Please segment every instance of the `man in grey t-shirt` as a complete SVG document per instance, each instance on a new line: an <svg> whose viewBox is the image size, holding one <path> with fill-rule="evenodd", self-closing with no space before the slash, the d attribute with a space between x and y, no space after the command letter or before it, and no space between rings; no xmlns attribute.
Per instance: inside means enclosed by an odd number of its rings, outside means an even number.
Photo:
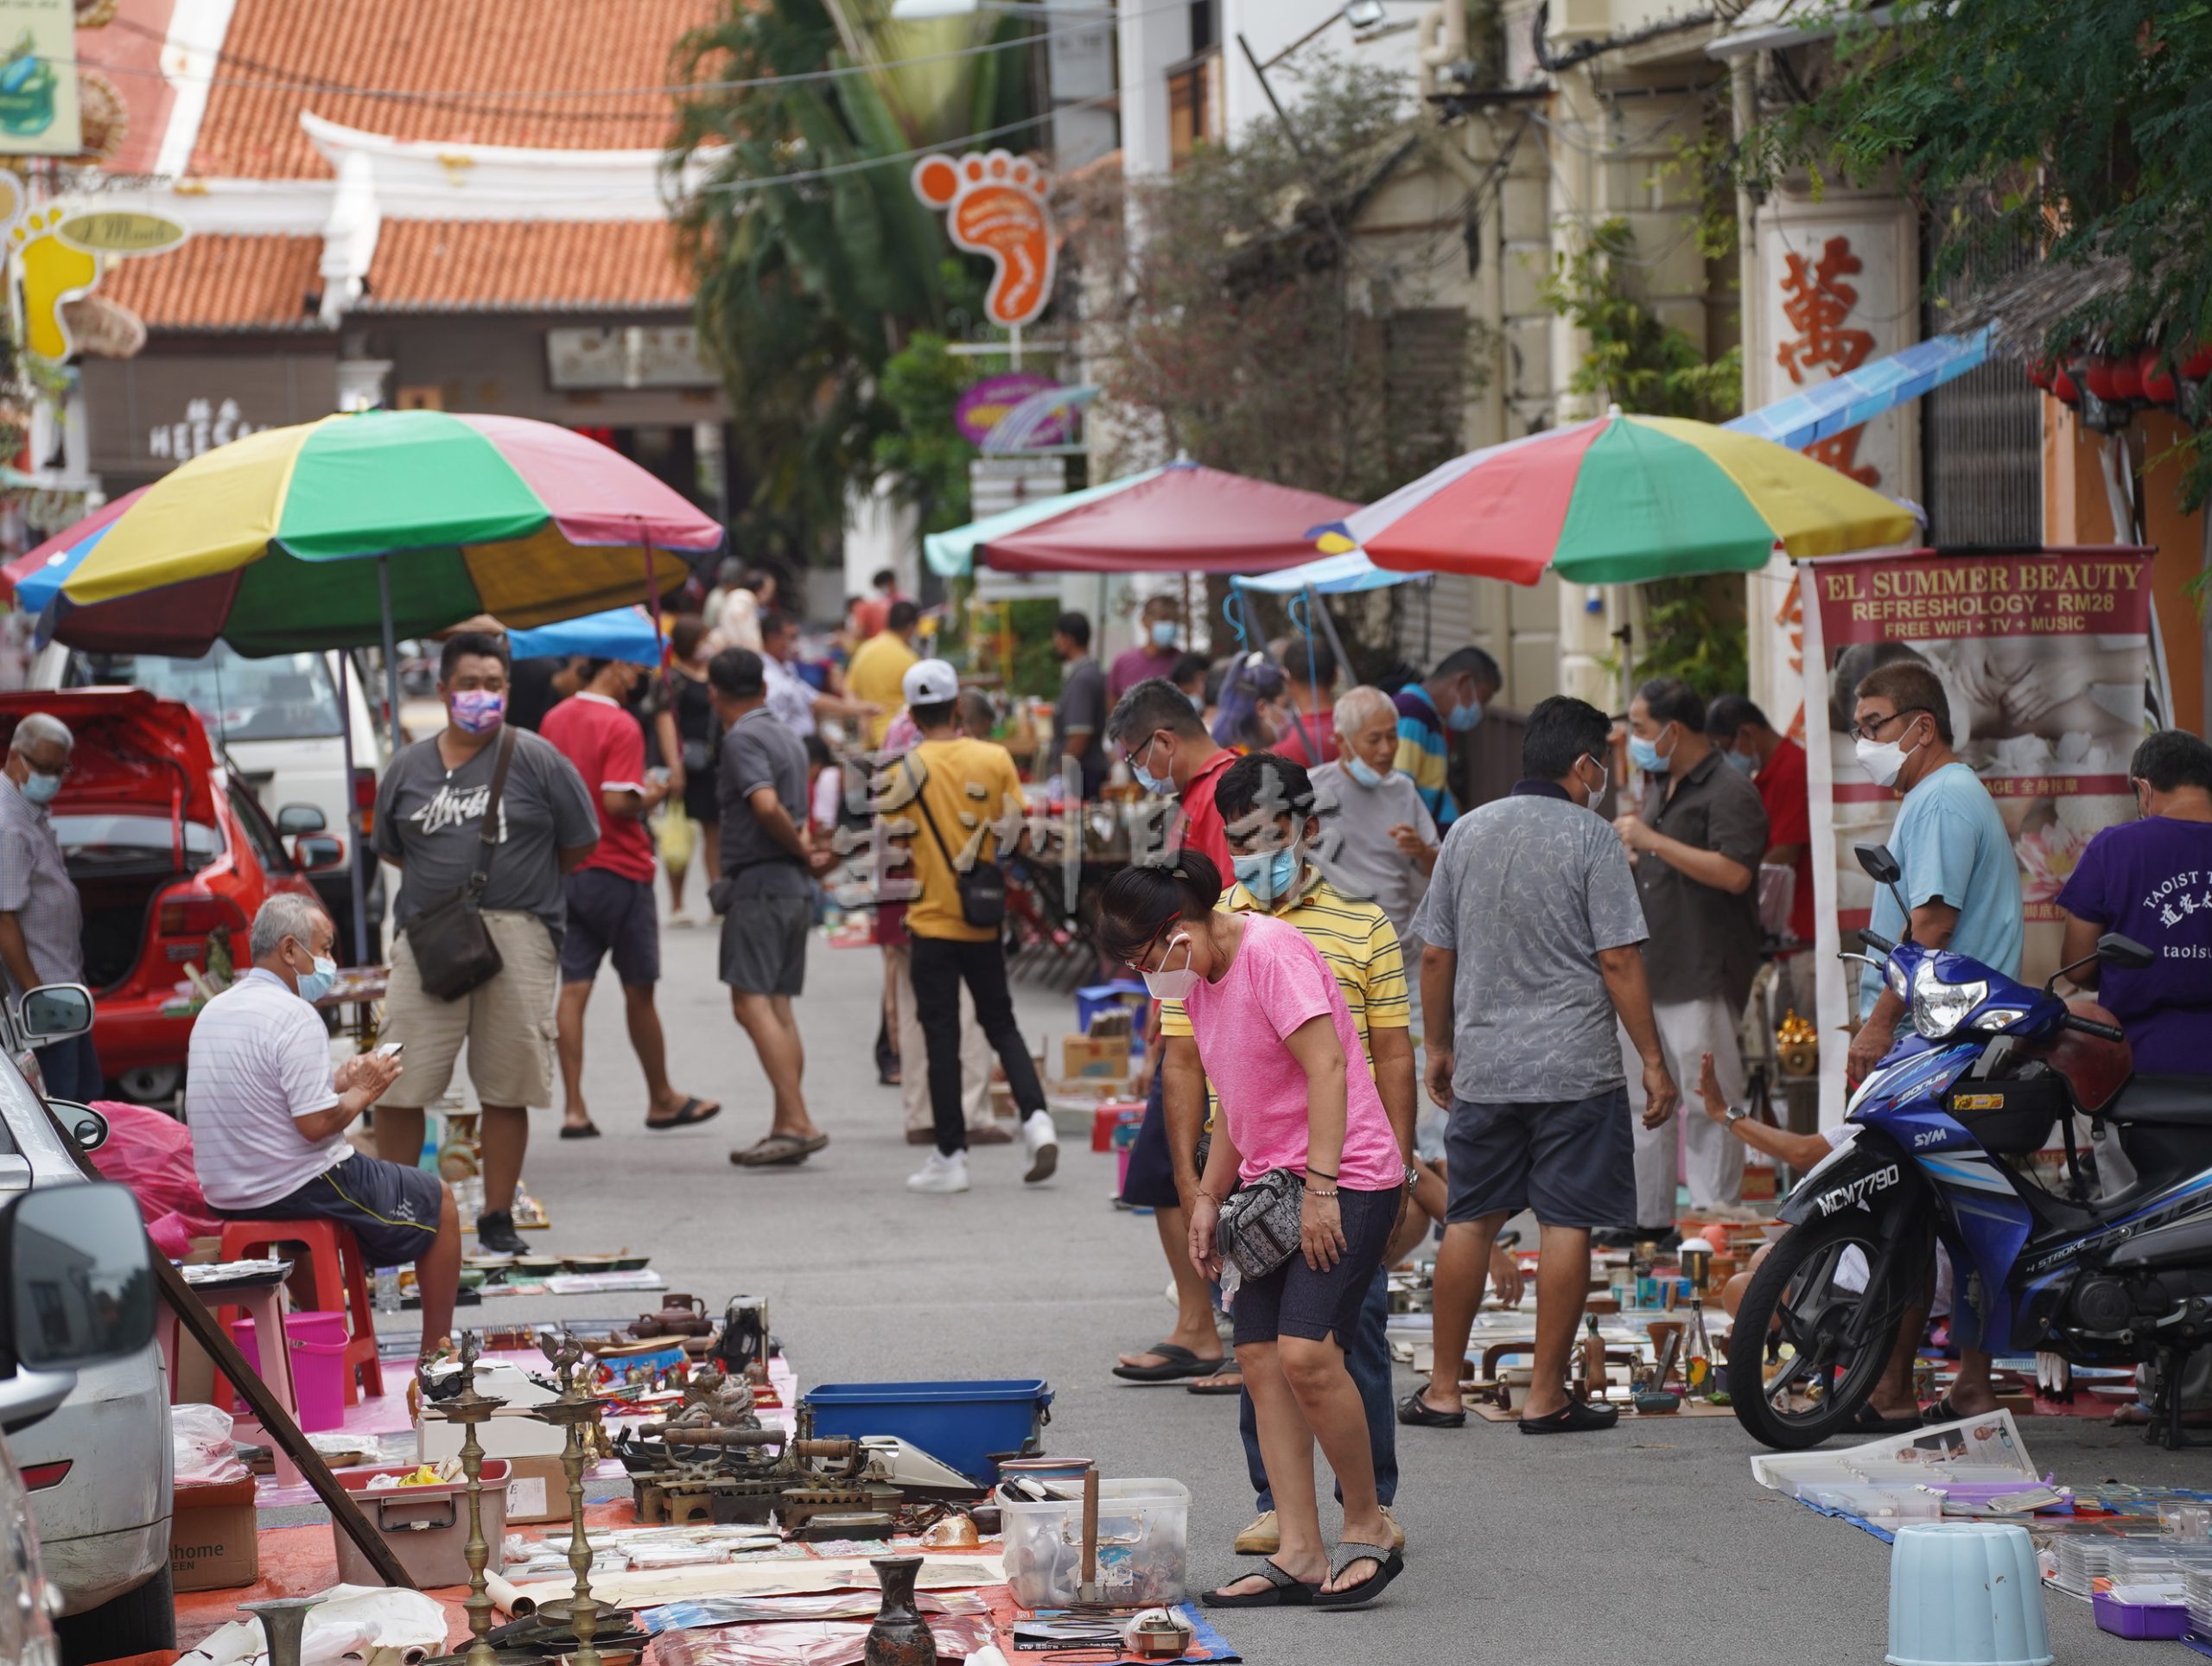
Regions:
<svg viewBox="0 0 2212 1666"><path fill-rule="evenodd" d="M1604 794L1609 720L1586 702L1554 696L1530 712L1523 745L1523 776L1509 796L1461 816L1448 831L1414 929L1422 941L1427 1092L1449 1110L1447 1232L1435 1269L1433 1373L1429 1386L1401 1403L1400 1421L1426 1428L1464 1425L1460 1365L1496 1235L1510 1215L1533 1206L1541 1229L1535 1372L1520 1422L1526 1434L1607 1428L1618 1414L1571 1397L1567 1370L1586 1295L1590 1230L1628 1224L1635 1205L1634 1136L1614 1023L1616 1014L1639 1050L1649 1128L1671 1116L1678 1095L1662 1054L1642 958L1645 919L1618 836L1586 806Z"/></svg>

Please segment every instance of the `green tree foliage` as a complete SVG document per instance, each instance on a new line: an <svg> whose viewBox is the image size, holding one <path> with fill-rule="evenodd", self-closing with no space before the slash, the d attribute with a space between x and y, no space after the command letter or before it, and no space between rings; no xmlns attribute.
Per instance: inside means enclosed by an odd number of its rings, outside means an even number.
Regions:
<svg viewBox="0 0 2212 1666"><path fill-rule="evenodd" d="M1984 255L2039 246L2047 263L2097 277L2047 326L2041 350L2051 358L2086 347L2158 346L2170 366L2212 335L2212 241L2204 232L2212 197L2212 4L2206 0L1918 0L1874 14L1858 0L1833 0L1804 21L1838 27L1832 58L1805 86L1808 98L1755 131L1743 162L1755 187L1768 188L1793 169L1853 184L1901 188L1942 229L1929 282L1935 295ZM2191 437L2186 494L2193 506L2212 491L2212 436L2200 427Z"/></svg>
<svg viewBox="0 0 2212 1666"><path fill-rule="evenodd" d="M924 534L949 530L969 520L969 466L978 451L960 432L954 419L961 393L979 373L976 359L955 357L942 334L921 330L886 362L881 380L881 397L898 421L874 440L874 460L877 467L895 479L899 498L916 509Z"/></svg>
<svg viewBox="0 0 2212 1666"><path fill-rule="evenodd" d="M1628 412L1722 422L1740 410L1740 348L1732 346L1711 360L1696 340L1662 319L1641 296L1635 283L1635 238L1625 220L1611 219L1596 226L1576 253L1560 257L1541 286L1547 304L1586 334L1583 360L1568 383L1573 391L1602 397ZM1644 640L1635 666L1637 677L1676 676L1704 696L1743 690L1748 678L1748 649L1742 584L1727 577L1693 576L1656 581L1640 587L1644 605Z"/></svg>
<svg viewBox="0 0 2212 1666"><path fill-rule="evenodd" d="M677 101L677 131L667 158L681 245L697 279L696 325L730 389L752 544L805 558L842 526L846 489L871 485L886 465L878 444L899 429L902 414L885 390L890 364L923 331L946 336L964 326L960 303L975 292L967 258L952 256L936 213L914 196L906 152L1020 119L1027 95L1014 48L957 60L963 80L948 92L943 63L812 79L781 79L930 52L912 26L883 24L889 0L734 0L728 16L685 37L677 51L677 74L702 90ZM1018 18L991 24L1020 34L1030 26ZM782 175L804 175L787 185L761 184Z"/></svg>

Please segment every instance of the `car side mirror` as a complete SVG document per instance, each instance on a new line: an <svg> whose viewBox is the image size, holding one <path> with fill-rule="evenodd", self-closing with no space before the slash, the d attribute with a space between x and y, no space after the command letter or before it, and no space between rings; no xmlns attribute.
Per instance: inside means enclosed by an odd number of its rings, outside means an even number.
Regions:
<svg viewBox="0 0 2212 1666"><path fill-rule="evenodd" d="M54 1410L75 1386L77 1372L142 1351L155 1337L158 1292L144 1229L135 1196L123 1185L99 1182L45 1186L18 1197L0 1217L0 1294L9 1305L4 1327L6 1380L0 1383L0 1427L12 1433Z"/></svg>
<svg viewBox="0 0 2212 1666"><path fill-rule="evenodd" d="M285 805L279 810L276 820L277 829L281 836L290 836L323 832L328 823L321 809L311 804L296 803Z"/></svg>
<svg viewBox="0 0 2212 1666"><path fill-rule="evenodd" d="M57 983L37 986L25 995L20 1005L20 1027L28 1043L41 1046L82 1034L92 1028L95 1005L89 989L82 983Z"/></svg>
<svg viewBox="0 0 2212 1666"><path fill-rule="evenodd" d="M2100 962L2129 970L2142 970L2152 965L2156 957L2152 951L2139 942L2117 932L2108 932L2101 936L2097 942L2096 957Z"/></svg>
<svg viewBox="0 0 2212 1666"><path fill-rule="evenodd" d="M1902 876L1901 867L1885 845L1860 844L1854 847L1856 857L1863 871L1878 884L1893 885L1898 883Z"/></svg>
<svg viewBox="0 0 2212 1666"><path fill-rule="evenodd" d="M294 855L296 866L305 872L318 872L341 866L344 860L344 847L337 838L316 834L301 836L294 843Z"/></svg>
<svg viewBox="0 0 2212 1666"><path fill-rule="evenodd" d="M79 1149L89 1154L101 1148L110 1138L111 1129L106 1116L87 1105L71 1101L49 1099L48 1103L55 1117Z"/></svg>

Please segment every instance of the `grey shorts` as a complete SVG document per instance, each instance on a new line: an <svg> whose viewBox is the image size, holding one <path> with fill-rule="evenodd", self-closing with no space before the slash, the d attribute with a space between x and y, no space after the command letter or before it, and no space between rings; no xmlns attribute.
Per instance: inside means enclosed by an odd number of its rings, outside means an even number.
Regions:
<svg viewBox="0 0 2212 1666"><path fill-rule="evenodd" d="M1450 1190L1446 1220L1459 1223L1533 1208L1541 1224L1593 1229L1631 1225L1636 1211L1634 1133L1625 1087L1618 1086L1580 1101L1518 1103L1455 1101L1445 1140Z"/></svg>
<svg viewBox="0 0 2212 1666"><path fill-rule="evenodd" d="M813 901L807 896L773 895L733 898L722 924L720 950L721 981L736 991L796 997L803 992L807 944L812 924Z"/></svg>

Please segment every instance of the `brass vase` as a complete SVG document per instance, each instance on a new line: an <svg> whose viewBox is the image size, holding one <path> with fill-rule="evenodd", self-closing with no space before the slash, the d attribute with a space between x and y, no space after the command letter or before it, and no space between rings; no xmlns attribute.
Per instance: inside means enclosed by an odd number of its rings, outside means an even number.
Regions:
<svg viewBox="0 0 2212 1666"><path fill-rule="evenodd" d="M938 1657L932 1635L917 1605L916 1585L923 1558L915 1555L898 1555L871 1559L882 1590L880 1609L865 1641L864 1666L936 1666Z"/></svg>

